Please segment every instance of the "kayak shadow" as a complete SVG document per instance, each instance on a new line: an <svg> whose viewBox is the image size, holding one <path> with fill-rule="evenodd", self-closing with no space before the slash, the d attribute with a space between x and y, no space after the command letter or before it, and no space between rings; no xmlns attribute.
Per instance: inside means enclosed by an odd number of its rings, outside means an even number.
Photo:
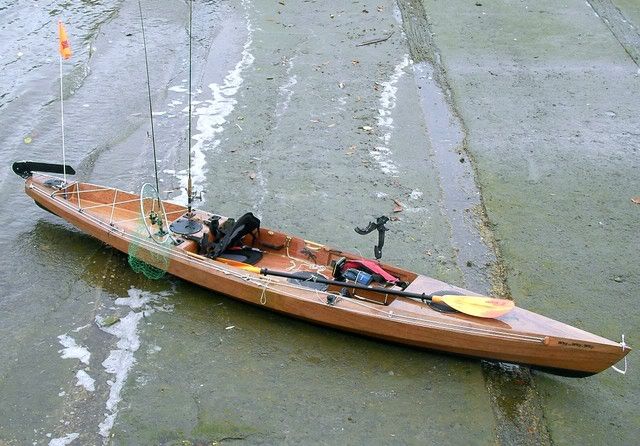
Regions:
<svg viewBox="0 0 640 446"><path fill-rule="evenodd" d="M173 286L168 275L158 280L153 280L133 271L129 265L127 255L80 231L71 225L64 223L56 223L43 219L38 219L32 229L19 235L18 250L25 256L32 259L43 268L56 275L66 275L71 279L75 278L84 281L87 285L117 296L128 296L127 291L132 287L154 292L165 291Z"/></svg>

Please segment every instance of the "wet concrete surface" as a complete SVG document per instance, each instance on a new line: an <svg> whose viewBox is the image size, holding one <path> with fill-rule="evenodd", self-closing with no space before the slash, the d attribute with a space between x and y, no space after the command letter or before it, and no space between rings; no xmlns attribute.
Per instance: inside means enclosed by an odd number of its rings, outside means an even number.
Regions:
<svg viewBox="0 0 640 446"><path fill-rule="evenodd" d="M567 5L506 3L477 6L472 2L331 2L242 1L194 3L194 183L204 198L197 206L236 217L251 209L265 224L370 256L375 239L358 236L352 228L403 205L387 236L383 259L483 293L494 287L524 306L614 339L623 331L632 345L639 320L630 309L637 285L637 210L630 203L639 140L632 125L636 115L637 67L607 26L581 1ZM542 444L546 443L629 444L637 431L637 378L607 372L585 380L571 380L381 343L313 326L252 308L171 278L153 281L132 272L125 258L34 206L21 192L21 181L8 171L11 160L30 158L59 160L57 61L41 51L55 36L48 14L30 12L35 25L19 35L20 56L4 59L0 101L2 177L0 215L3 244L13 252L2 259L0 386L0 444L158 444L237 442L245 444ZM152 176L144 70L137 3L127 1L73 9L68 25L77 56L65 68L65 113L69 159L84 180L136 190ZM184 200L187 118L187 11L183 3L166 1L144 4L162 195ZM6 34L21 12L14 6L0 29ZM633 4L619 4L626 17L633 18ZM357 47L358 43L391 35L387 41ZM607 310L593 311L601 295ZM53 18L60 12L52 2L47 13ZM526 26L533 13L540 27ZM416 22L420 40L409 32Z"/></svg>
<svg viewBox="0 0 640 446"><path fill-rule="evenodd" d="M463 8L456 3L423 2L453 93L453 99L467 130L468 149L476 164L478 183L507 273L507 285L518 304L617 340L624 332L628 343L638 329L638 313L632 309L638 288L637 261L638 257L637 208L630 200L637 186L638 159L637 108L638 79L637 66L625 48L588 3L572 2L562 5L552 2L531 4L516 2L470 4ZM535 379L546 427L553 443L574 443L577 439L592 444L631 444L637 434L638 418L633 409L637 402L639 380L633 374L622 377L610 371L587 380L573 381L540 374Z"/></svg>

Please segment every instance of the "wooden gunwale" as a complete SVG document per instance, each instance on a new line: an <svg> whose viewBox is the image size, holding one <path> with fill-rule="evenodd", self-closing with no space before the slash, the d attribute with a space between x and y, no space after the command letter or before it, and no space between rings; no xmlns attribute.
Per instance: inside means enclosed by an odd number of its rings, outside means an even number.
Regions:
<svg viewBox="0 0 640 446"><path fill-rule="evenodd" d="M420 302L399 297L387 305L340 297L335 307L326 303L327 292L322 293L292 284L280 278L266 278L227 266L189 251L189 244L167 247L158 245L150 239L134 234L131 223L140 220L139 199L135 194L85 183L74 183L62 191L55 191L39 183L50 176L34 175L25 182L26 193L42 205L87 233L125 253L132 241L147 251L169 256L169 273L214 291L282 313L319 324L395 342L453 353L591 374L605 369L619 360L628 352L617 343L517 307L510 313L496 320L483 320L459 314L441 314ZM341 255L358 257L263 227L260 233L274 242L286 242L286 256L274 249L265 248L265 259L273 265L286 267L289 260L304 266L312 263L299 256L303 247L311 247L317 255L327 261ZM407 279L422 292L430 293L439 289L457 289L450 285L388 265L382 265L392 273ZM168 215L182 215L187 208L164 201ZM203 218L212 215L198 211ZM83 208L78 209L81 194ZM125 199L117 202L118 195ZM457 288L467 294L473 293Z"/></svg>

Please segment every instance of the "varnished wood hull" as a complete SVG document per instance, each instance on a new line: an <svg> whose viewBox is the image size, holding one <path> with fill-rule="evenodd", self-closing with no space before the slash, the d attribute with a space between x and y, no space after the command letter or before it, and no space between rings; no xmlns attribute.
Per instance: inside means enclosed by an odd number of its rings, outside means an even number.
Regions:
<svg viewBox="0 0 640 446"><path fill-rule="evenodd" d="M318 324L392 342L468 356L528 365L568 376L587 376L605 370L622 359L630 350L620 344L518 307L497 319L483 319L456 313L442 313L419 301L402 297L390 298L386 302L375 302L365 299L341 297L334 306L327 303L326 293L294 285L285 279L260 276L198 255L195 242L188 240L167 246L155 244L147 234L140 232L136 216L142 219L136 195L86 183L75 183L60 191L42 184L49 176L34 175L26 179L26 192L37 204L69 222L84 232L125 253L135 244L138 257L182 279L245 302ZM257 266L283 270L287 269L319 271L329 278L331 261L343 256L357 258L350 254L277 231L261 228L256 246L264 250L264 257ZM418 293L430 293L447 290L473 294L445 283L392 266L382 264L385 269L410 284L406 291ZM176 218L185 212L185 207L165 202L167 214ZM195 217L204 220L210 215L198 210Z"/></svg>

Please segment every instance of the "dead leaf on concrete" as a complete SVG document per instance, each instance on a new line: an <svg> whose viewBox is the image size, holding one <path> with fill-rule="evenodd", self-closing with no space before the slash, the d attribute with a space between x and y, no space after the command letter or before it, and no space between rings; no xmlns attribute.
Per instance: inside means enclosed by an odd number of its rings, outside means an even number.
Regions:
<svg viewBox="0 0 640 446"><path fill-rule="evenodd" d="M402 212L403 210L403 204L397 200L395 198L393 201L395 205L393 209L394 214L395 213Z"/></svg>
<svg viewBox="0 0 640 446"><path fill-rule="evenodd" d="M640 204L640 196L639 196L632 198L631 201L635 204Z"/></svg>

